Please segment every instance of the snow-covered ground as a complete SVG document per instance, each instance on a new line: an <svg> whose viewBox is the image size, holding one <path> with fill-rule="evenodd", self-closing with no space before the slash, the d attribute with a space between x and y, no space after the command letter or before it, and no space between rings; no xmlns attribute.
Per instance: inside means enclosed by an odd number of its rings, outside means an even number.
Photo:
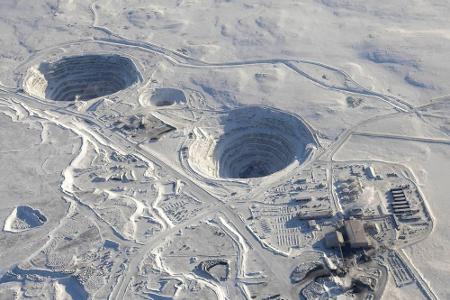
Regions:
<svg viewBox="0 0 450 300"><path fill-rule="evenodd" d="M411 298L450 299L449 209L447 183L450 176L450 89L448 82L450 75L449 1L256 0L129 0L44 1L0 0L0 235L0 298L111 299L241 299L338 297ZM365 222L365 228L376 247L371 262L345 260L324 242L328 234L341 230L349 212ZM405 225L390 209L389 191L400 187L406 191L416 219ZM298 266L309 266L304 279L291 279ZM308 263L311 257L321 257L320 261ZM355 289L355 283L364 285L362 291ZM374 164L381 175L372 174ZM343 203L350 198L361 203Z"/></svg>

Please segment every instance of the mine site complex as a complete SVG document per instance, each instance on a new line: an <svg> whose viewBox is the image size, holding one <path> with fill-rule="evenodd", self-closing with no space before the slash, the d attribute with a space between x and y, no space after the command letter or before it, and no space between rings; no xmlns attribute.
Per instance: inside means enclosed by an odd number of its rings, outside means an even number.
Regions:
<svg viewBox="0 0 450 300"><path fill-rule="evenodd" d="M4 49L0 81L0 104L2 180L0 190L0 299L409 299L448 299L450 273L447 183L450 175L449 101L437 80L435 89L410 78L396 91L364 76L364 65L321 62L311 53L300 56L286 49L290 35L280 40L280 55L268 55L218 59L195 51L220 51L207 48L178 47L140 37L147 27L196 42L183 28L169 20L169 10L132 9L135 1L128 6L111 1L97 1L84 7L58 1L57 5L33 7L39 12L51 15L53 22L41 20L27 29L67 22L71 38L63 30L52 37L36 36L41 42L37 48L28 40L19 42L30 49L17 59ZM393 80L409 62L385 50L369 50L370 63L390 65L389 71L371 69L373 78ZM324 14L333 7L334 15L362 13L337 4L318 8L317 13ZM247 50L265 41L261 32L261 40L234 41ZM20 4L0 4L10 15L20 14ZM259 18L258 33L271 27ZM178 8L194 14L183 0ZM221 27L225 38L233 33L229 27ZM123 28L107 21L113 15ZM214 14L226 9L216 3ZM73 16L80 14L79 23L73 23ZM304 4L307 10L320 4ZM257 9L248 3L247 10Z"/></svg>

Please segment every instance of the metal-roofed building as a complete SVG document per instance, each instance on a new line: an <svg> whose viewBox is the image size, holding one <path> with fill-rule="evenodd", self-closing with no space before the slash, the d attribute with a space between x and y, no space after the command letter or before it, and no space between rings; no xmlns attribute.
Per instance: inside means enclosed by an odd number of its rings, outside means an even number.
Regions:
<svg viewBox="0 0 450 300"><path fill-rule="evenodd" d="M336 248L341 247L344 243L344 239L341 232L337 231L333 231L335 232L330 232L325 235L325 244L327 248Z"/></svg>
<svg viewBox="0 0 450 300"><path fill-rule="evenodd" d="M368 238L367 233L365 232L363 223L361 220L351 219L353 220L348 220L344 221L344 226L347 238L347 240L351 248L366 248L370 247L370 242Z"/></svg>

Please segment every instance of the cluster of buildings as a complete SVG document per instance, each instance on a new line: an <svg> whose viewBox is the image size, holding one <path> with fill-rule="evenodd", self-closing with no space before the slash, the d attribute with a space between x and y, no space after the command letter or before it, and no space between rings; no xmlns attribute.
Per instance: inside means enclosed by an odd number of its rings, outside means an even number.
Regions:
<svg viewBox="0 0 450 300"><path fill-rule="evenodd" d="M390 190L392 198L391 207L393 214L402 221L416 221L420 220L420 217L415 216L419 211L419 209L413 209L404 192L403 188L395 188Z"/></svg>

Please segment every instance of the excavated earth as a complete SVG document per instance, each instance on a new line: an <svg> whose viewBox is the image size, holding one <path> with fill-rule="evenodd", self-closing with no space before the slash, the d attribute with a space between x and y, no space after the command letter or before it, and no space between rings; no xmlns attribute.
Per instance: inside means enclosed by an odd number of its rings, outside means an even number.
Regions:
<svg viewBox="0 0 450 300"><path fill-rule="evenodd" d="M309 129L300 119L293 115L277 110L265 107L247 107L234 110L221 118L221 134L217 136L210 135L207 141L203 140L196 141L190 146L189 156L192 166L201 173L210 177L223 178L250 178L265 177L282 170L295 161L303 162L308 156L311 148L307 145L315 145L315 140Z"/></svg>
<svg viewBox="0 0 450 300"><path fill-rule="evenodd" d="M84 55L76 56L64 57L57 61L53 62L44 62L29 69L24 80L24 90L29 94L36 97L59 101L91 100L98 97L110 95L127 88L141 80L140 74L135 65L129 58L118 55Z"/></svg>

